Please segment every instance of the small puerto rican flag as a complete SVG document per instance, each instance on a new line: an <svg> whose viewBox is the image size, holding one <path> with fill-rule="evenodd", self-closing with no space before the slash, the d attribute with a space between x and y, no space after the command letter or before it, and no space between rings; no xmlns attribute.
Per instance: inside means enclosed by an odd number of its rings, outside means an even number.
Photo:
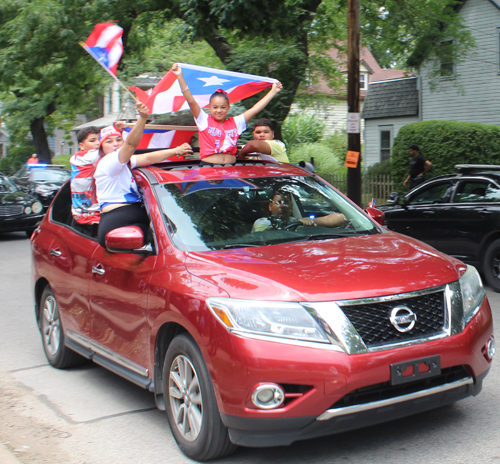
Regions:
<svg viewBox="0 0 500 464"><path fill-rule="evenodd" d="M376 202L374 198L371 198L373 199L369 202L368 207L375 208Z"/></svg>

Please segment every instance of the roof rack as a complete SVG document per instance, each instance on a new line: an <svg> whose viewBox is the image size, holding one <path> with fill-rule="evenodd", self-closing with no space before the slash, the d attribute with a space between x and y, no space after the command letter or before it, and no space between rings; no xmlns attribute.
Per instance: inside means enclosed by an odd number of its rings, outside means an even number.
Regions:
<svg viewBox="0 0 500 464"><path fill-rule="evenodd" d="M459 172L463 173L475 171L500 171L500 165L491 165L471 164L458 164L460 165L455 165L455 169Z"/></svg>

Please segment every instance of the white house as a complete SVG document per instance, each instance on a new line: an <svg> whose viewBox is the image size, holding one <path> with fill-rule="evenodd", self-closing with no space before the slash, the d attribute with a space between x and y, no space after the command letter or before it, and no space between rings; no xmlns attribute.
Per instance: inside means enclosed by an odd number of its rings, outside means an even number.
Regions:
<svg viewBox="0 0 500 464"><path fill-rule="evenodd" d="M396 80L384 84L376 83L370 85L362 116L365 118L364 138L365 144L365 165L370 165L385 159L395 137L402 126L411 122L433 120L451 120L500 125L500 0L464 0L457 9L475 40L475 49L468 53L461 62L440 63L440 76L435 89L431 89L431 81L427 78L431 63L424 63L417 79L404 81ZM403 86L407 89L407 93L400 93Z"/></svg>

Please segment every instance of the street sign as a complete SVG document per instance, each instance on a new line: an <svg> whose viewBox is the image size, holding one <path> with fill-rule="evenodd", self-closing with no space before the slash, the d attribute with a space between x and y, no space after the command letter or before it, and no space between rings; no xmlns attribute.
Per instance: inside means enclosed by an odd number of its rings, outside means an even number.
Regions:
<svg viewBox="0 0 500 464"><path fill-rule="evenodd" d="M360 113L347 113L347 115L346 132L349 134L359 134L360 132Z"/></svg>

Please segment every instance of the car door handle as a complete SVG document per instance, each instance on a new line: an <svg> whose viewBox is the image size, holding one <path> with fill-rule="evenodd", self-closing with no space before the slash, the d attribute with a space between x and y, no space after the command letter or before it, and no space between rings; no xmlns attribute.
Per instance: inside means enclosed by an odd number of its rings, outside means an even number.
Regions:
<svg viewBox="0 0 500 464"><path fill-rule="evenodd" d="M50 251L50 255L57 257L59 257L63 254L62 253L59 249L51 249Z"/></svg>
<svg viewBox="0 0 500 464"><path fill-rule="evenodd" d="M492 214L492 212L488 210L481 210L480 212L479 210L479 215L483 217L488 216Z"/></svg>
<svg viewBox="0 0 500 464"><path fill-rule="evenodd" d="M435 215L435 212L433 211L424 211L423 214L424 217L430 217Z"/></svg>
<svg viewBox="0 0 500 464"><path fill-rule="evenodd" d="M93 266L92 269L92 273L94 274L101 275L101 276L105 274L105 270L101 267L101 264L96 265L98 266Z"/></svg>

